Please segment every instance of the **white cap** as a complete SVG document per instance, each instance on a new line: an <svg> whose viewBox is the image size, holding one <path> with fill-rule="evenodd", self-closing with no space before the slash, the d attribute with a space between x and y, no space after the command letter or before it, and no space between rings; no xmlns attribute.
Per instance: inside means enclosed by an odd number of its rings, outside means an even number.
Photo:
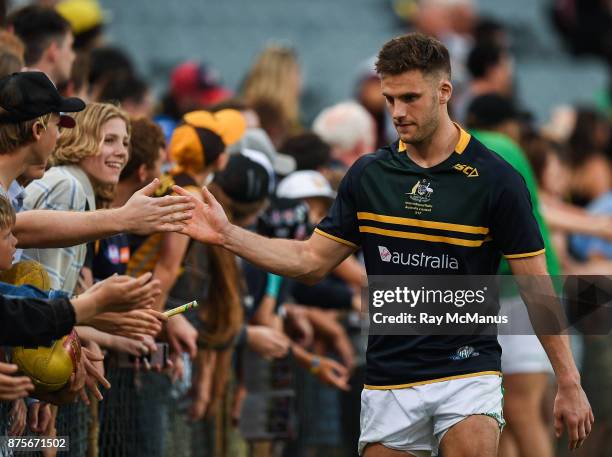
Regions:
<svg viewBox="0 0 612 457"><path fill-rule="evenodd" d="M276 194L280 198L302 199L307 198L320 197L332 199L336 198L336 193L332 188L330 184L322 174L313 170L300 170L292 173L281 181L278 186Z"/></svg>

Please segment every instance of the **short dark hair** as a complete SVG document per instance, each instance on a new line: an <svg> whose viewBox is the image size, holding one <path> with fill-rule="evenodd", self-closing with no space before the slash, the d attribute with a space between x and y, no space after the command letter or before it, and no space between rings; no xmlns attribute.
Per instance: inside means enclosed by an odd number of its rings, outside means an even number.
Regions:
<svg viewBox="0 0 612 457"><path fill-rule="evenodd" d="M26 66L32 65L40 60L44 52L48 47L52 41L60 42L71 29L70 25L55 9L38 5L30 5L13 12L8 18L8 24L14 29L14 33L22 40L25 45L25 53L24 58Z"/></svg>
<svg viewBox="0 0 612 457"><path fill-rule="evenodd" d="M118 73L130 75L135 73L133 62L126 52L116 47L110 46L104 46L92 50L90 55L89 78L89 82L90 86L103 82L109 78L109 74L117 75Z"/></svg>
<svg viewBox="0 0 612 457"><path fill-rule="evenodd" d="M409 71L418 70L426 74L432 74L438 72L444 72L450 79L451 73L451 67L448 49L441 42L434 38L423 34L416 32L394 38L384 44L378 55L375 65L376 72L380 75L398 75Z"/></svg>
<svg viewBox="0 0 612 457"><path fill-rule="evenodd" d="M116 76L111 75L103 84L98 97L98 101L103 102L107 102L123 104L127 101L132 101L139 103L144 100L150 88L145 81L137 75L131 74L122 74L120 73Z"/></svg>
<svg viewBox="0 0 612 457"><path fill-rule="evenodd" d="M507 97L494 93L487 93L475 97L470 103L467 110L466 125L469 129L482 129L487 130L496 128L506 121L514 120L521 121L521 114L513 101Z"/></svg>
<svg viewBox="0 0 612 457"><path fill-rule="evenodd" d="M312 132L303 132L287 139L279 149L279 152L292 156L296 161L296 170L315 170L329 163L331 156L331 151L330 146L326 143L316 134Z"/></svg>
<svg viewBox="0 0 612 457"><path fill-rule="evenodd" d="M477 44L469 53L467 61L467 67L473 78L481 78L485 76L489 69L499 64L506 53L505 49L491 43L487 43L483 44Z"/></svg>
<svg viewBox="0 0 612 457"><path fill-rule="evenodd" d="M159 158L159 149L166 147L165 138L161 127L151 120L145 117L140 117L136 118L131 118L130 123L131 127L130 144L130 152L128 162L122 171L120 176L120 180L128 179L143 163L149 169L153 168L155 163Z"/></svg>
<svg viewBox="0 0 612 457"><path fill-rule="evenodd" d="M485 17L480 19L474 28L474 42L480 44L493 44L502 47L508 44L503 40L507 34L507 28L501 23L494 19Z"/></svg>

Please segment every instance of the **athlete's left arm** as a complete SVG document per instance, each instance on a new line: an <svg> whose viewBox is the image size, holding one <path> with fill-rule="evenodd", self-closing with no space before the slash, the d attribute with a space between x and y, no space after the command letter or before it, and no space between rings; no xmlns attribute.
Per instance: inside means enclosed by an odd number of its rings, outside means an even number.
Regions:
<svg viewBox="0 0 612 457"><path fill-rule="evenodd" d="M554 406L554 413L556 436L560 436L563 430L563 424L567 428L570 440L569 447L573 449L579 448L590 432L594 419L591 407L580 383L580 376L575 364L571 351L568 335L563 333L564 326L562 319L561 307L547 271L545 255L541 254L537 256L508 259L509 264L520 288L521 295L527 306L532 323L538 337L547 354L555 372L558 388ZM548 321L552 317L556 317L558 322L557 333L546 334L542 332L542 317Z"/></svg>

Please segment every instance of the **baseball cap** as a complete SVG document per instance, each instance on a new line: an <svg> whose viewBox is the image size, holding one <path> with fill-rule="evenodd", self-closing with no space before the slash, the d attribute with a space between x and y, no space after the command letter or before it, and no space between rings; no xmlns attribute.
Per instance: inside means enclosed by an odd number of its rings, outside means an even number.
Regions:
<svg viewBox="0 0 612 457"><path fill-rule="evenodd" d="M225 151L226 147L238 141L246 130L246 121L240 111L229 109L213 113L206 111L193 111L184 115L182 124L175 128L169 143L169 147L171 158L180 165L188 165L200 171L206 165L212 163Z"/></svg>
<svg viewBox="0 0 612 457"><path fill-rule="evenodd" d="M301 170L293 173L288 176L280 182L277 188L276 195L281 198L301 199L319 197L333 199L337 196L327 179L319 172L312 170Z"/></svg>
<svg viewBox="0 0 612 457"><path fill-rule="evenodd" d="M0 116L0 123L18 123L34 119L49 113L60 113L60 126L70 128L76 126L73 118L62 113L67 112L77 112L85 109L85 104L80 98L66 98L61 96L54 85L45 73L37 71L28 71L11 74L0 79L0 107L7 111Z"/></svg>
<svg viewBox="0 0 612 457"><path fill-rule="evenodd" d="M181 64L174 69L170 77L170 94L175 99L189 98L197 102L203 106L210 106L221 102L231 97L233 93L221 85L219 73L211 67L205 64L192 61L188 61Z"/></svg>
<svg viewBox="0 0 612 457"><path fill-rule="evenodd" d="M239 111L232 109L225 109L214 113L203 111L195 111L187 113L183 116L183 120L188 124L198 128L205 128L211 130L221 137L225 145L228 146L238 141L242 136L246 129L246 121L244 117Z"/></svg>
<svg viewBox="0 0 612 457"><path fill-rule="evenodd" d="M524 113L520 112L511 100L506 97L497 94L492 93L479 96L475 98L468 107L467 118L467 124L477 128L482 128L493 127L507 120L519 120L524 117Z"/></svg>
<svg viewBox="0 0 612 457"><path fill-rule="evenodd" d="M238 202L243 203L251 203L261 200L270 196L273 184L273 172L270 162L264 154L258 151L250 150L246 150L238 154L231 155L227 164L224 170L215 174L214 180L229 197Z"/></svg>
<svg viewBox="0 0 612 457"><path fill-rule="evenodd" d="M238 142L228 149L230 153L237 153L244 149L249 149L261 152L267 156L275 172L282 176L290 175L297 167L296 160L292 157L288 155L279 153L275 148L267 133L262 128L249 128Z"/></svg>

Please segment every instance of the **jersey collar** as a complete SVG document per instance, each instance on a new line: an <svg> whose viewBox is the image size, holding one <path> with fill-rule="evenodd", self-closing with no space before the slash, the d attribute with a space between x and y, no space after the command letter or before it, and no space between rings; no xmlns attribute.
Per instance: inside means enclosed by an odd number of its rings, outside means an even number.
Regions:
<svg viewBox="0 0 612 457"><path fill-rule="evenodd" d="M458 124L454 122L452 123L459 129L460 135L459 139L455 147L454 152L458 154L462 154L466 148L471 138L471 135L461 128L462 127ZM398 152L406 152L406 145L400 138L398 146Z"/></svg>

